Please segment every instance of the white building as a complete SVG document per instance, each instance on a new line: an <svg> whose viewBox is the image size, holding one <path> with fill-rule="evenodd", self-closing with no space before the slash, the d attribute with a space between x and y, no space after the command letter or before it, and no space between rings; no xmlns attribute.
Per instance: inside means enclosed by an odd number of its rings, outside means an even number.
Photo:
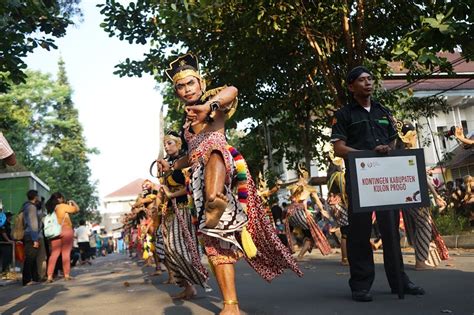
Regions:
<svg viewBox="0 0 474 315"><path fill-rule="evenodd" d="M410 84L406 82L404 73L398 73L393 76L400 78L395 80L388 80L384 82L384 87L388 89L393 89L401 86L412 89L415 97L422 97L435 96L444 98L452 110L448 113L438 112L436 117L430 118L421 118L415 123L422 127L423 132L419 137L419 145L424 149L425 155L425 160L427 167L435 167L438 163L447 154L454 152L462 152L463 156L461 160L454 158L456 161L455 165L449 162L447 164L446 180L451 180L462 177L469 174L474 176L474 164L472 161L472 149L471 154L467 154L461 150L454 151L459 145L454 137L448 138L444 135L454 126L462 126L464 131L465 135L472 135L474 128L474 62L467 63L457 52L453 54L440 54L440 56L445 57L454 65L453 69L457 77L450 76L446 73L435 73L427 79L420 80ZM422 140L428 138L431 140L428 146L423 145Z"/></svg>
<svg viewBox="0 0 474 315"><path fill-rule="evenodd" d="M142 190L142 184L145 179L136 179L130 183L111 193L104 197L103 200L104 207L101 211L102 220L102 224L109 235L112 235L112 230L119 228L123 225L120 218L126 213L130 212L131 206L136 200L137 196Z"/></svg>

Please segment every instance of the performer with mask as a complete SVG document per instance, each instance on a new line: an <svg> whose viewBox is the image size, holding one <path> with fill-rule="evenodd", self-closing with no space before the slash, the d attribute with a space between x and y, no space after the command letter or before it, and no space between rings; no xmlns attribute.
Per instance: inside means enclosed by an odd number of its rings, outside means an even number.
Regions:
<svg viewBox="0 0 474 315"><path fill-rule="evenodd" d="M302 275L288 249L281 243L267 219L246 164L241 154L234 148L228 145L225 136L225 121L234 114L237 104L237 89L230 85L207 91L204 81L198 71L197 58L191 54L186 54L171 63L166 72L174 86L177 97L185 104L186 121L182 128L188 149L187 157L181 159L170 165L167 161L158 160L159 171L166 171L170 169L180 169L190 165L191 177L189 190L192 195L197 214L197 224L206 253L213 268L223 297L224 306L221 314L239 314L235 279L234 263L243 256L247 261L265 280L269 281L283 272L285 268L290 268L299 275ZM238 193L234 195L234 188Z"/></svg>

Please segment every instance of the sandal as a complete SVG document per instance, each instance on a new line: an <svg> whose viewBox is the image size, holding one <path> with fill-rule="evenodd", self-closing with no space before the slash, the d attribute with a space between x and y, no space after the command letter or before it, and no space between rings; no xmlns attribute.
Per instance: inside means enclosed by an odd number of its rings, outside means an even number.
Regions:
<svg viewBox="0 0 474 315"><path fill-rule="evenodd" d="M69 281L74 280L74 278L70 276L65 276L64 279L65 281Z"/></svg>

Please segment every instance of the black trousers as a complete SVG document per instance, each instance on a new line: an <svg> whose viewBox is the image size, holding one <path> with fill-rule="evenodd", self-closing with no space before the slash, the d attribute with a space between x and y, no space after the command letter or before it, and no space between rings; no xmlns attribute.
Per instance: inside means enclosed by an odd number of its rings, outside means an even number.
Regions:
<svg viewBox="0 0 474 315"><path fill-rule="evenodd" d="M9 268L12 263L12 246L13 248L14 244L1 244L0 247L0 258L2 262L2 272L6 272L9 271Z"/></svg>
<svg viewBox="0 0 474 315"><path fill-rule="evenodd" d="M348 259L350 266L350 277L349 284L352 291L365 290L370 290L374 280L375 276L373 253L370 241L372 227L371 212L357 213L353 213L351 204L349 207L349 228L347 242ZM376 213L378 226L381 234L383 245L383 253L385 273L391 288L397 290L398 288L398 281L396 273L396 263L400 267L402 282L405 286L410 280L404 271L404 268L400 245L399 224L399 211L380 211ZM346 189L349 196L349 200L351 200L350 182L347 170L346 173L346 181L347 185ZM398 258L395 258L394 252L397 253ZM395 227L395 233L391 232ZM392 215L393 221L389 220Z"/></svg>
<svg viewBox="0 0 474 315"><path fill-rule="evenodd" d="M80 250L81 260L81 261L85 261L89 259L90 257L90 246L89 242L79 242L78 245Z"/></svg>
<svg viewBox="0 0 474 315"><path fill-rule="evenodd" d="M22 278L22 282L25 286L28 282L33 281L39 282L40 280L38 273L37 262L37 257L39 249L33 247L33 240L24 240L25 252L25 259L23 267Z"/></svg>

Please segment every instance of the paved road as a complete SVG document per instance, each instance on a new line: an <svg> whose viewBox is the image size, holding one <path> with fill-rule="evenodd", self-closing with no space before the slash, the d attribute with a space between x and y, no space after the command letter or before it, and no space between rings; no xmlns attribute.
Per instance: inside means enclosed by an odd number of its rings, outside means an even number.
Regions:
<svg viewBox="0 0 474 315"><path fill-rule="evenodd" d="M378 314L439 314L474 315L474 251L465 251L459 250L451 252L453 259L443 263L438 270L418 272L407 269L413 281L425 288L428 293L422 297L406 296L405 300L398 300L397 296L390 294L381 263L382 257L380 250L375 255L377 265L375 282L372 290L375 300L370 303L356 303L351 300L347 284L348 276L348 268L339 265L339 255L334 254L324 258L314 252L300 264L305 274L302 279L289 272L269 284L260 279L243 261L237 264L237 283L242 313L263 315L270 314ZM175 286L162 284L165 276L152 277L150 282L146 274L152 270L141 266L122 255L116 254L96 259L93 266L73 268L74 281L68 282L61 280L51 284L44 284L24 288L17 284L0 288L0 314L52 314L56 315L93 314L153 314L182 315L195 314L204 315L218 313L221 303L214 278L209 282L215 291L207 293L200 289L197 298L191 301L173 301L169 296L178 292L179 288ZM413 253L407 252L404 258L407 264L412 265L414 260ZM130 286L125 286L123 282L129 282Z"/></svg>

